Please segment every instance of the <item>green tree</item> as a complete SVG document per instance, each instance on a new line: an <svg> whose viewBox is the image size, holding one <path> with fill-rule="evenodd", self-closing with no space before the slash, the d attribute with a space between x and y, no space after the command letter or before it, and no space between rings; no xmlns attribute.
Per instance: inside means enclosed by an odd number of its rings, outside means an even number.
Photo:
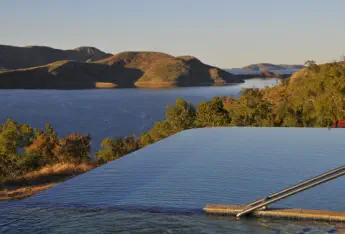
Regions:
<svg viewBox="0 0 345 234"><path fill-rule="evenodd" d="M193 105L186 102L183 99L179 98L173 106L168 106L166 113L166 118L164 121L156 122L153 127L149 132L142 134L140 141L140 146L144 146L148 145L177 133L183 130L193 128L195 125L195 121L196 113L195 109Z"/></svg>
<svg viewBox="0 0 345 234"><path fill-rule="evenodd" d="M96 153L98 162L101 164L105 163L123 156L128 154L139 149L139 140L134 136L130 136L124 138L118 137L114 139L106 138L102 141L101 146L102 148Z"/></svg>
<svg viewBox="0 0 345 234"><path fill-rule="evenodd" d="M17 152L17 147L19 146L20 142L21 136L18 123L13 120L9 119L1 126L0 135L0 149L3 153L8 154L16 154Z"/></svg>
<svg viewBox="0 0 345 234"><path fill-rule="evenodd" d="M186 129L193 128L194 126L195 118L196 114L195 107L191 104L188 103L181 98L180 99L179 97L173 106L169 105L166 112L166 122L168 122L171 127L172 132L179 132Z"/></svg>
<svg viewBox="0 0 345 234"><path fill-rule="evenodd" d="M196 117L196 126L199 127L208 127L223 126L227 126L231 123L231 119L228 113L224 108L222 99L218 97L214 97L211 101L203 101L197 106Z"/></svg>

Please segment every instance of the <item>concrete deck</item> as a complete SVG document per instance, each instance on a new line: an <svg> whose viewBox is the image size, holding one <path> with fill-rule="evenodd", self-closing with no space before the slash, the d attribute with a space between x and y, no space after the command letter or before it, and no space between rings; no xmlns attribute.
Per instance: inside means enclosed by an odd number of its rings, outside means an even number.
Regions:
<svg viewBox="0 0 345 234"><path fill-rule="evenodd" d="M322 210L311 210L291 208L269 208L271 209L254 211L251 215L262 217L266 217L288 219L315 220L324 221L345 222L345 212L332 211ZM203 210L208 214L229 215L234 216L246 207L243 205L226 205L208 204Z"/></svg>

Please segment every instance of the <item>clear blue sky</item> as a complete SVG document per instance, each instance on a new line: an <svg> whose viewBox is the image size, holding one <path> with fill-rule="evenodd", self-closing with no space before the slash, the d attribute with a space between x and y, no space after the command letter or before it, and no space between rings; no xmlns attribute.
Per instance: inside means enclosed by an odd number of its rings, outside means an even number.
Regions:
<svg viewBox="0 0 345 234"><path fill-rule="evenodd" d="M226 68L244 66L253 63L263 62L282 63L302 63L306 60L313 59L318 63L322 63L339 59L345 52L345 0L182 0L26 0L0 0L0 44L7 44L20 46L31 45L44 45L64 49L74 48L80 46L94 46L107 52L114 53L133 50L149 50L160 51L176 55L192 55L198 57L204 62Z"/></svg>

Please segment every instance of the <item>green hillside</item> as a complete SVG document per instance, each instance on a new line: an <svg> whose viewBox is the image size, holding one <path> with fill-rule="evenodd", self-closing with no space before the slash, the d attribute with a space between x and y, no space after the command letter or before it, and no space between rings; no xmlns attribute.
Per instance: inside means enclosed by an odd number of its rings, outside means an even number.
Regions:
<svg viewBox="0 0 345 234"><path fill-rule="evenodd" d="M326 126L335 120L345 119L345 101L344 97L345 93L345 62L335 62L321 65L311 64L306 68L294 73L283 85L264 90L264 99L275 105L273 110L280 117L283 125L291 126L295 125L302 126Z"/></svg>

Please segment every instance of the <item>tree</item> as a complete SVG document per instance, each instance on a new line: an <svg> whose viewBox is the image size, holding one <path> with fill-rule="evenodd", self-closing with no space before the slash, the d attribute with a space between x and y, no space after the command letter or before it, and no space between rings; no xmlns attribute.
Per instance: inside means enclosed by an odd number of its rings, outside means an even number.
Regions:
<svg viewBox="0 0 345 234"><path fill-rule="evenodd" d="M91 144L91 136L89 135L82 135L78 133L70 133L65 139L61 139L60 142L60 150L59 150L64 157L64 159L75 164L76 165L78 165L84 162L89 162L91 158L90 156Z"/></svg>
<svg viewBox="0 0 345 234"><path fill-rule="evenodd" d="M18 123L13 120L9 119L1 126L0 137L0 149L3 153L8 154L16 154L17 152L17 147L19 146L20 142L21 136Z"/></svg>
<svg viewBox="0 0 345 234"><path fill-rule="evenodd" d="M18 165L17 163L18 159L15 154L10 154L7 152L2 151L4 150L0 150L0 178L2 181L7 177L16 175L18 171Z"/></svg>
<svg viewBox="0 0 345 234"><path fill-rule="evenodd" d="M193 105L188 103L181 98L178 98L175 103L175 105L171 106L169 105L166 112L166 122L170 125L172 129L171 130L176 133L181 131L187 129L194 127L194 124L196 113L195 109Z"/></svg>
<svg viewBox="0 0 345 234"><path fill-rule="evenodd" d="M30 158L34 155L35 160L37 160L37 155L40 155L40 161L41 159L40 165L43 166L47 164L51 164L56 163L60 161L63 161L63 154L59 151L61 150L60 143L60 139L57 137L55 132L53 133L49 131L48 132L44 132L39 135L36 135L35 139L33 140L32 144L25 148L25 154L29 156L27 157Z"/></svg>
<svg viewBox="0 0 345 234"><path fill-rule="evenodd" d="M98 162L101 164L108 162L114 159L116 159L115 158L112 146L113 142L112 139L108 138L105 138L101 143L101 148L96 154Z"/></svg>
<svg viewBox="0 0 345 234"><path fill-rule="evenodd" d="M224 108L222 99L218 97L214 97L211 101L203 101L197 106L196 117L196 123L197 127L205 127L224 126L228 126L231 122L231 118L230 118L228 113Z"/></svg>
<svg viewBox="0 0 345 234"><path fill-rule="evenodd" d="M39 169L46 164L43 163L46 163L42 160L42 156L39 151L30 151L22 156L18 161L18 167L20 168L21 172L21 174L24 174L30 171L38 170Z"/></svg>
<svg viewBox="0 0 345 234"><path fill-rule="evenodd" d="M184 130L192 128L195 126L195 120L196 114L195 107L191 104L188 103L181 98L178 98L174 105L168 107L166 113L166 119L163 121L155 123L153 128L148 132L142 135L140 141L140 145L143 146L150 144L163 139Z"/></svg>
<svg viewBox="0 0 345 234"><path fill-rule="evenodd" d="M124 138L118 137L114 139L106 138L102 141L101 146L102 148L96 153L98 162L101 164L108 162L128 154L139 149L139 140L134 136L130 136Z"/></svg>
<svg viewBox="0 0 345 234"><path fill-rule="evenodd" d="M309 68L308 69L314 72L318 72L319 71L319 67L314 60L307 60L304 65L305 65Z"/></svg>

